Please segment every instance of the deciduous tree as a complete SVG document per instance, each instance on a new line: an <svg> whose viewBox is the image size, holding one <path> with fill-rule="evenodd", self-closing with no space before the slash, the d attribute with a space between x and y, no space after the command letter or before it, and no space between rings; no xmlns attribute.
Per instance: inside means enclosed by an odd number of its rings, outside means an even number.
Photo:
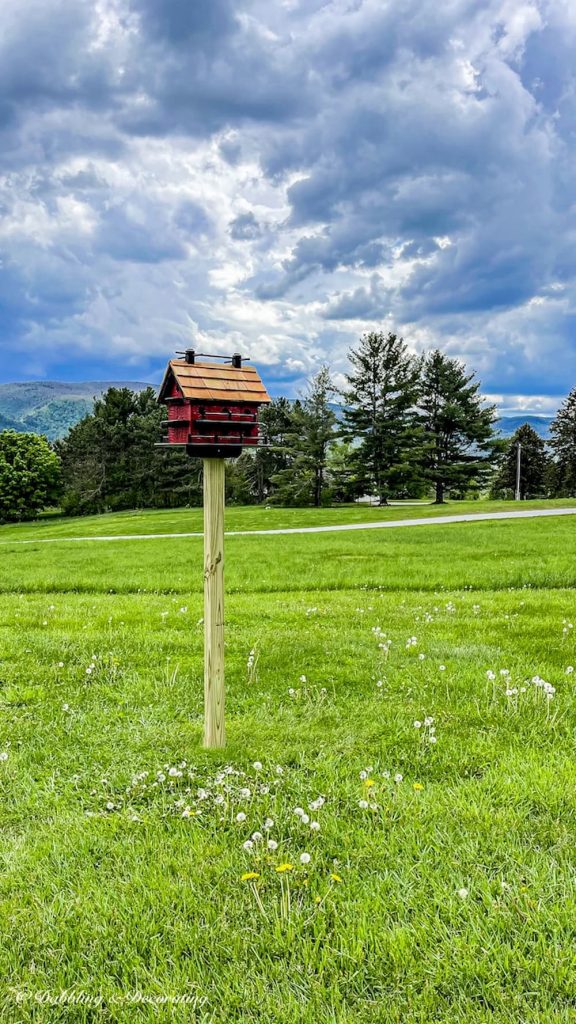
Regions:
<svg viewBox="0 0 576 1024"><path fill-rule="evenodd" d="M0 521L16 521L33 518L39 511L57 503L60 493L60 464L58 458L45 437L38 435L7 430L0 433Z"/></svg>

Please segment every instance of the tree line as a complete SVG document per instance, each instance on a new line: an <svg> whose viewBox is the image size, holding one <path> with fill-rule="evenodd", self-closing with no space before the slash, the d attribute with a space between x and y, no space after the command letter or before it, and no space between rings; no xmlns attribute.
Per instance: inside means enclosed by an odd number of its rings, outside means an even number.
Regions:
<svg viewBox="0 0 576 1024"><path fill-rule="evenodd" d="M227 471L227 502L247 504L317 505L353 501L366 494L383 504L393 498L427 498L442 504L446 497L513 497L516 489L518 443L521 447L520 497L576 496L576 387L563 403L551 427L551 438L547 445L527 423L509 440L502 439L495 428L496 410L483 399L478 378L459 361L437 350L420 357L411 354L402 338L393 333L368 332L350 354L350 371L338 390L327 366L321 367L299 399L276 398L261 410L261 430L264 446L229 463ZM52 446L42 437L5 431L0 434L0 521L26 518L58 501L66 514L83 514L134 508L165 508L202 503L201 460L186 458L180 451L155 448L165 414L152 387L138 394L127 388L111 388L63 440Z"/></svg>

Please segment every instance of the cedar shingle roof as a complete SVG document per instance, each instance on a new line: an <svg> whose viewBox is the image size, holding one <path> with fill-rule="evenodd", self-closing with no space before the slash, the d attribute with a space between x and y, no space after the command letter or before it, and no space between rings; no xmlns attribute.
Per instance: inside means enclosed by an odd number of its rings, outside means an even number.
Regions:
<svg viewBox="0 0 576 1024"><path fill-rule="evenodd" d="M271 400L256 369L250 366L244 366L240 369L227 364L217 364L196 362L192 364L180 359L170 360L159 393L159 401L163 400L174 377L184 398L196 401L213 401L267 403Z"/></svg>

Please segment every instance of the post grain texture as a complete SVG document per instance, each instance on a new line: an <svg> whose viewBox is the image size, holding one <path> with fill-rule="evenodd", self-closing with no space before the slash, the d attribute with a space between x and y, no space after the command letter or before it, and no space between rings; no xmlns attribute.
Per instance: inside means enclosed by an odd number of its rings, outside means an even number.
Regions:
<svg viewBox="0 0 576 1024"><path fill-rule="evenodd" d="M204 684L205 706L204 747L224 747L226 741L225 728L224 635L224 518L225 496L225 459L214 459L204 459L204 627L205 632L204 657Z"/></svg>

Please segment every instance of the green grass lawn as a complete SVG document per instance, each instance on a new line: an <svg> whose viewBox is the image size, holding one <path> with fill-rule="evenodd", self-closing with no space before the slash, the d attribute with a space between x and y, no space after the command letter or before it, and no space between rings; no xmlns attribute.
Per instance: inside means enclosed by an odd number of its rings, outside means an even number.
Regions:
<svg viewBox="0 0 576 1024"><path fill-rule="evenodd" d="M200 539L6 545L0 547L0 720L1 854L0 1020L10 1022L247 1021L286 1024L445 1024L576 1021L576 766L575 642L576 526L570 517L321 535L228 538L227 545L227 751L202 750L202 543ZM183 531L200 521L195 510L127 517L102 517L0 530L0 541L66 531L68 536ZM227 529L310 524L314 512L229 510ZM382 517L382 508L317 513Z"/></svg>
<svg viewBox="0 0 576 1024"><path fill-rule="evenodd" d="M226 517L226 530L231 531L243 531L368 522L470 513L474 514L507 511L526 511L530 509L576 507L576 499L549 499L519 502L481 500L475 501L451 501L441 505L426 503L399 502L383 507L360 505L347 505L316 509L308 508L303 509L268 507L228 507ZM12 524L0 527L0 541L95 536L142 535L158 533L203 532L203 514L200 508L160 511L129 511L112 514L70 518L50 515L33 523Z"/></svg>

